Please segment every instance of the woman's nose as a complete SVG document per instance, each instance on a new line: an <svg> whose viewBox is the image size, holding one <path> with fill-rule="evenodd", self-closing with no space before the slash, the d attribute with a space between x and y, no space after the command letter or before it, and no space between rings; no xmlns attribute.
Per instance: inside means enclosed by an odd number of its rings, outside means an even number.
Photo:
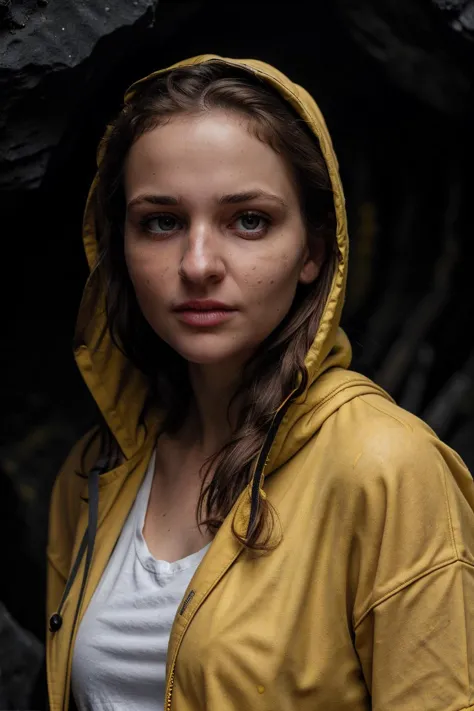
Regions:
<svg viewBox="0 0 474 711"><path fill-rule="evenodd" d="M202 284L208 282L218 282L225 276L225 265L220 253L219 239L214 230L211 226L201 225L189 230L179 270L180 276L187 281L197 284Z"/></svg>

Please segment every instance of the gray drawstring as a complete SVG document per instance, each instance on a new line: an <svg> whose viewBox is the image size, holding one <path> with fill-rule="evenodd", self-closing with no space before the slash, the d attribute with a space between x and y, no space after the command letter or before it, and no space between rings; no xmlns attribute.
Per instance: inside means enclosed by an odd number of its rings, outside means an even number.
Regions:
<svg viewBox="0 0 474 711"><path fill-rule="evenodd" d="M70 573L57 611L51 615L49 622L49 628L52 633L56 632L62 627L62 610L65 602L76 577L85 552L87 552L81 587L73 625L75 626L84 594L88 574L91 564L97 529L98 519L99 489L99 480L100 474L108 468L108 459L102 457L88 475L89 508L88 515L88 525L80 545L80 547Z"/></svg>

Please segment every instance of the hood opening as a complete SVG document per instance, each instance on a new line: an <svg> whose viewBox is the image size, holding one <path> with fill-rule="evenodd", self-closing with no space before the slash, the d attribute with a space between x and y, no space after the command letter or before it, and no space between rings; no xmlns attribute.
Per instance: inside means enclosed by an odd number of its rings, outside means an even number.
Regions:
<svg viewBox="0 0 474 711"><path fill-rule="evenodd" d="M138 87L158 76L175 68L218 60L250 72L271 85L302 117L317 139L327 167L332 187L337 226L336 239L338 259L329 294L316 336L306 358L309 385L326 369L335 365L348 366L351 354L349 344L339 325L345 290L348 252L347 227L343 193L338 170L338 164L324 120L316 103L304 89L292 82L274 67L258 60L242 60L222 58L214 54L191 58L154 73L135 83L126 93L125 102L129 101ZM79 312L75 337L75 355L77 364L90 391L124 455L129 458L142 443L144 435L140 417L145 403L147 386L143 375L134 368L112 343L106 325L104 295L93 271L85 289ZM94 196L97 185L97 177L90 190L84 217L84 246L90 269L94 267L97 256L94 210ZM99 162L108 136L107 132L99 149L98 158Z"/></svg>

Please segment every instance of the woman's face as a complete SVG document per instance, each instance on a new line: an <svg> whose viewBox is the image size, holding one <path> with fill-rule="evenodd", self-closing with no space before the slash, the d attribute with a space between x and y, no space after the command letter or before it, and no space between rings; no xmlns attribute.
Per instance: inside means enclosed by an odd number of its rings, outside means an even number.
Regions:
<svg viewBox="0 0 474 711"><path fill-rule="evenodd" d="M154 331L189 362L199 364L215 364L236 361L244 362L281 321L290 309L298 282L308 284L317 278L322 260L322 247L316 247L317 254L309 254L306 232L292 175L284 160L271 148L252 135L244 117L218 110L195 116L181 116L141 136L130 149L125 166L125 190L127 205L125 225L125 259L141 310Z"/></svg>

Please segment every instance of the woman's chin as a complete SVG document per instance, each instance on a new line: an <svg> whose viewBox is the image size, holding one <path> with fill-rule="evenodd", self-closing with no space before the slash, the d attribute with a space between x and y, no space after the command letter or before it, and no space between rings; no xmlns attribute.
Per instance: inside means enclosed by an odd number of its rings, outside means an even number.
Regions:
<svg viewBox="0 0 474 711"><path fill-rule="evenodd" d="M240 361L241 357L239 353L234 352L218 353L194 352L187 352L185 353L181 353L182 357L191 364L198 365L205 365L209 366L211 365L218 366L225 363Z"/></svg>
<svg viewBox="0 0 474 711"><path fill-rule="evenodd" d="M240 344L240 348L234 341L229 344L220 343L215 338L214 343L200 344L198 348L197 344L192 345L176 344L172 347L188 362L197 365L217 366L231 363L235 363L237 367L241 366L250 356L255 348L249 348L248 344Z"/></svg>

